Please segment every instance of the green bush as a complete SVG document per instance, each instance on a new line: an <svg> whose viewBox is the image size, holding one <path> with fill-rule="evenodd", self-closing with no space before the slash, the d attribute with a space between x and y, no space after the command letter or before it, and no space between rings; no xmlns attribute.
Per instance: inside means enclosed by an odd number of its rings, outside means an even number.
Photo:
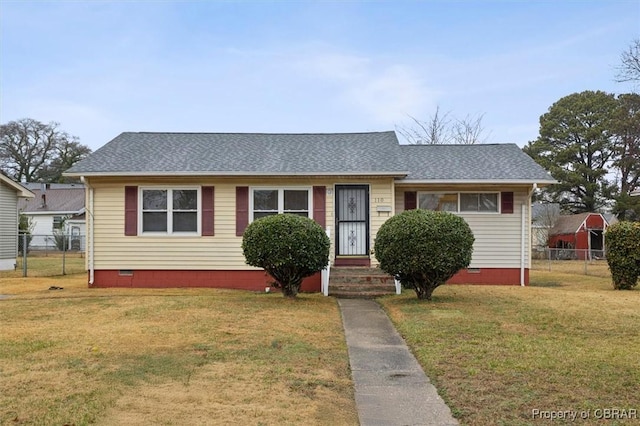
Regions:
<svg viewBox="0 0 640 426"><path fill-rule="evenodd" d="M327 266L329 259L330 241L323 228L311 219L291 214L279 214L259 219L250 224L246 229L243 236L242 247L247 264L265 269L275 279L274 286L282 289L284 296L289 297L295 297L299 291L303 279L320 271Z"/></svg>
<svg viewBox="0 0 640 426"><path fill-rule="evenodd" d="M614 289L631 289L637 285L640 274L640 222L618 222L608 228L605 236L607 261L612 275L613 285Z"/></svg>
<svg viewBox="0 0 640 426"><path fill-rule="evenodd" d="M381 269L399 279L403 287L414 289L419 299L431 300L432 292L439 286L443 284L461 269L467 267L470 263L473 250L474 236L468 224L460 217L447 212L438 212L418 209L406 211L387 220L378 231L375 241L374 250Z"/></svg>

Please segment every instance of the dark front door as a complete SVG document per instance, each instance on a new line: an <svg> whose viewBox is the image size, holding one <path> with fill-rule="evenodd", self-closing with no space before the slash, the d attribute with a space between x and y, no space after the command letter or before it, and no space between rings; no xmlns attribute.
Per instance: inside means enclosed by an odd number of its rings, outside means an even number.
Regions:
<svg viewBox="0 0 640 426"><path fill-rule="evenodd" d="M369 248L369 187L366 185L336 185L336 256L368 256Z"/></svg>

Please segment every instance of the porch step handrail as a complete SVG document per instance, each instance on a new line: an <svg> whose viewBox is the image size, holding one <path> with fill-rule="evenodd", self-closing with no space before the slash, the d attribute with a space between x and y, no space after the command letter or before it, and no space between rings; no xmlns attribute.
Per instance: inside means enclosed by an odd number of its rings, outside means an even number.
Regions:
<svg viewBox="0 0 640 426"><path fill-rule="evenodd" d="M329 290L329 282L331 263L331 259L329 258L327 265L321 272L321 291L324 296L328 296ZM329 225L326 229L326 233L331 241L331 228Z"/></svg>

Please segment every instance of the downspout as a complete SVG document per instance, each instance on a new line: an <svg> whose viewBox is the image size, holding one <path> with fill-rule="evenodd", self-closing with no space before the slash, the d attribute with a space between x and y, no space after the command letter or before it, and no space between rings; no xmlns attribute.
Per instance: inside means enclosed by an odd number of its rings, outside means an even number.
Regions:
<svg viewBox="0 0 640 426"><path fill-rule="evenodd" d="M531 199L533 193L537 187L537 184L534 183L531 189L528 193L527 198L527 203L522 203L521 208L521 251L520 255L521 259L520 264L520 286L525 287L525 266L526 268L525 261L526 247L531 247L527 244L526 237L527 235L526 228L528 226L530 230L530 220L528 225L527 224L526 218L531 216L526 214L528 210L530 213Z"/></svg>
<svg viewBox="0 0 640 426"><path fill-rule="evenodd" d="M525 286L525 257L526 235L525 228L526 224L525 215L525 211L526 207L525 203L522 203L521 208L521 251L520 274L520 286Z"/></svg>
<svg viewBox="0 0 640 426"><path fill-rule="evenodd" d="M94 190L86 180L84 176L81 176L81 181L88 189L88 208L86 209L88 226L87 239L87 259L89 274L89 286L93 285L94 281L94 220L93 216L94 198Z"/></svg>

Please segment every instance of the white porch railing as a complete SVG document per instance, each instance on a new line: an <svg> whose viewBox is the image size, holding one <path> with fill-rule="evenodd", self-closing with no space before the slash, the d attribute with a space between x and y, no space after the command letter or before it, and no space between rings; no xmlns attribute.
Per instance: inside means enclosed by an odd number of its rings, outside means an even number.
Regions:
<svg viewBox="0 0 640 426"><path fill-rule="evenodd" d="M328 296L330 271L331 260L329 259L327 266L321 272L321 289L322 293L324 296ZM331 228L327 226L326 231L327 235L331 240Z"/></svg>

